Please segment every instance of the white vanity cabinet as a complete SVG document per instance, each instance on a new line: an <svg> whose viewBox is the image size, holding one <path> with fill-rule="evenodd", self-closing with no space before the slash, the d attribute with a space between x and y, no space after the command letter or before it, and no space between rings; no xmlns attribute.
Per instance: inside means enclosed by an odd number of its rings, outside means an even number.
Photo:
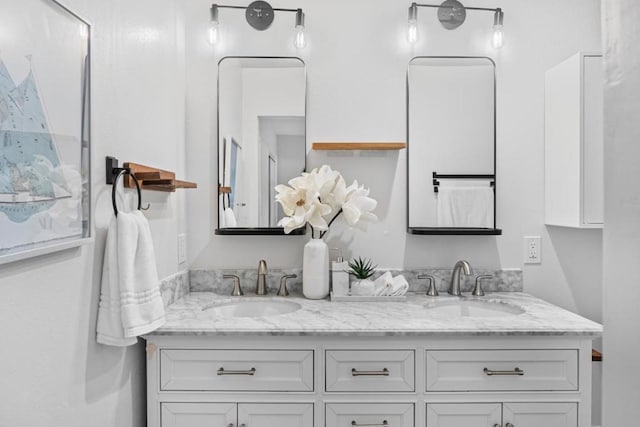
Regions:
<svg viewBox="0 0 640 427"><path fill-rule="evenodd" d="M273 335L153 335L147 337L148 427L359 427L590 427L591 383L591 336L569 335L500 336L440 335L339 336L326 334L314 336Z"/></svg>
<svg viewBox="0 0 640 427"><path fill-rule="evenodd" d="M602 228L603 224L604 194L603 151L603 84L604 78L602 56L598 54L578 53L547 71L545 83L545 224L578 228Z"/></svg>

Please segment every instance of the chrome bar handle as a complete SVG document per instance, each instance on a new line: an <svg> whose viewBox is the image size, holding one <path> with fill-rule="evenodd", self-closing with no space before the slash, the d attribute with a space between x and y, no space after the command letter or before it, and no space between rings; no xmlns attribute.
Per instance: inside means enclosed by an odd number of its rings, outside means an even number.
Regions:
<svg viewBox="0 0 640 427"><path fill-rule="evenodd" d="M515 369L511 371L491 370L487 368L484 368L484 373L488 376L523 376L525 372L517 367Z"/></svg>
<svg viewBox="0 0 640 427"><path fill-rule="evenodd" d="M505 427L513 427L515 426L511 423L507 423Z"/></svg>
<svg viewBox="0 0 640 427"><path fill-rule="evenodd" d="M361 371L354 368L352 368L351 372L353 377L358 376L389 376L390 374L388 369L384 368L380 371Z"/></svg>
<svg viewBox="0 0 640 427"><path fill-rule="evenodd" d="M496 425L495 423L493 427L501 427L501 425L496 423Z"/></svg>
<svg viewBox="0 0 640 427"><path fill-rule="evenodd" d="M389 425L388 421L386 420L382 420L384 421L380 424L358 424L354 419L351 423L351 426L364 427L388 427Z"/></svg>
<svg viewBox="0 0 640 427"><path fill-rule="evenodd" d="M232 423L230 423L226 426L229 427L234 427L234 424Z"/></svg>
<svg viewBox="0 0 640 427"><path fill-rule="evenodd" d="M252 368L249 370L226 370L222 367L217 370L217 375L221 376L224 375L243 375L254 376L256 372L256 368Z"/></svg>

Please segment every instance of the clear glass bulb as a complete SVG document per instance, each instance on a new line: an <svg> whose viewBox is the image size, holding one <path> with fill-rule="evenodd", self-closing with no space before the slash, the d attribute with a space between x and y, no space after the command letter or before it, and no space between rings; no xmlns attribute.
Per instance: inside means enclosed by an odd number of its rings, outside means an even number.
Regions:
<svg viewBox="0 0 640 427"><path fill-rule="evenodd" d="M302 25L298 25L294 28L296 28L296 32L294 40L294 46L298 49L302 49L306 47L306 38L304 30L306 28Z"/></svg>
<svg viewBox="0 0 640 427"><path fill-rule="evenodd" d="M502 25L494 25L493 29L494 31L493 36L493 40L492 40L494 48L498 49L502 48L504 41L504 36L503 29Z"/></svg>
<svg viewBox="0 0 640 427"><path fill-rule="evenodd" d="M407 38L409 43L412 44L416 43L418 39L418 35L417 20L409 20Z"/></svg>
<svg viewBox="0 0 640 427"><path fill-rule="evenodd" d="M216 45L220 40L220 32L219 23L217 22L211 22L209 29L209 43L213 45Z"/></svg>

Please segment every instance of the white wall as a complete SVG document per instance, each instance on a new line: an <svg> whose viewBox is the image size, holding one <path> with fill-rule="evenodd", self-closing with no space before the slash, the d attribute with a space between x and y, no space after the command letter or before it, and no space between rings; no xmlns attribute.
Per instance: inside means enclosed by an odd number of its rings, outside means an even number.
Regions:
<svg viewBox="0 0 640 427"><path fill-rule="evenodd" d="M522 267L523 235L542 235L542 266L524 266L525 290L596 320L601 320L600 295L602 245L600 231L548 228L543 225L544 207L544 71L580 50L600 51L600 4L598 0L511 0L502 4L505 14L505 47L496 54L489 45L492 14L469 12L466 23L456 31L443 30L430 9L419 9L421 39L413 49L405 41L408 4L391 0L316 1L306 0L282 0L280 7L304 7L310 44L298 54L291 42L293 17L278 13L271 30L256 33L244 21L242 14L222 9L220 17L224 32L222 45L215 49L206 43L208 1L196 0L183 4L188 24L187 41L188 97L187 157L191 175L206 184L215 162L215 81L217 59L227 55L300 55L308 67L308 141L404 141L406 136L406 68L411 57L421 55L490 55L497 63L498 225L505 231L501 237L415 236L406 234L405 152L310 152L309 168L328 163L342 172L348 181L356 179L368 186L379 203L377 213L381 220L365 233L334 227L327 236L329 245L346 247L345 255L372 256L379 265L391 267L452 266L457 259L465 257L474 265L492 267ZM190 263L194 267L254 267L262 257L272 266L301 266L302 247L308 237L260 237L214 236L215 189L203 185L188 197ZM497 6L495 0L469 0L467 6Z"/></svg>
<svg viewBox="0 0 640 427"><path fill-rule="evenodd" d="M171 0L108 0L64 0L65 4L94 24L92 83L92 181L95 242L87 246L0 267L0 361L3 365L0 392L0 426L99 426L112 427L143 426L145 422L145 361L143 344L123 350L95 344L95 328L105 230L112 213L109 188L104 183L104 156L113 155L124 161L134 161L176 171L184 177L184 65L182 21ZM185 230L183 196L144 192L144 200L152 205L147 214L153 231L159 276L164 277L177 271L176 234Z"/></svg>
<svg viewBox="0 0 640 427"><path fill-rule="evenodd" d="M637 29L640 18L640 8L636 0L604 0L603 7L606 82L605 87L605 210L604 253L604 362L603 393L604 397L603 426L637 425L640 417L638 377L640 345L638 326L640 322L640 286L631 275L640 258L640 174L640 127L638 119L640 112L640 34Z"/></svg>

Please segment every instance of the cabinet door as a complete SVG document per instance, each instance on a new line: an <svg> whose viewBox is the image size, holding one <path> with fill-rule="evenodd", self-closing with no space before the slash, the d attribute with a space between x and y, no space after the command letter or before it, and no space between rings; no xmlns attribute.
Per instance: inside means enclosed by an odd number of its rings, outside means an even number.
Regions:
<svg viewBox="0 0 640 427"><path fill-rule="evenodd" d="M161 427L234 427L237 415L236 404L230 403L161 403Z"/></svg>
<svg viewBox="0 0 640 427"><path fill-rule="evenodd" d="M477 404L455 403L445 403L443 404L427 404L427 427L500 427L502 418L502 405L498 403ZM543 427L551 427L546 425Z"/></svg>
<svg viewBox="0 0 640 427"><path fill-rule="evenodd" d="M584 56L583 63L583 161L583 219L585 224L602 224L604 207L604 184L603 105L603 85L604 77L602 57L598 55L590 56Z"/></svg>
<svg viewBox="0 0 640 427"><path fill-rule="evenodd" d="M238 426L245 427L313 427L313 403L297 404L268 403L270 404L238 404Z"/></svg>
<svg viewBox="0 0 640 427"><path fill-rule="evenodd" d="M577 427L577 403L504 403L503 407L504 415L504 427L510 427Z"/></svg>

